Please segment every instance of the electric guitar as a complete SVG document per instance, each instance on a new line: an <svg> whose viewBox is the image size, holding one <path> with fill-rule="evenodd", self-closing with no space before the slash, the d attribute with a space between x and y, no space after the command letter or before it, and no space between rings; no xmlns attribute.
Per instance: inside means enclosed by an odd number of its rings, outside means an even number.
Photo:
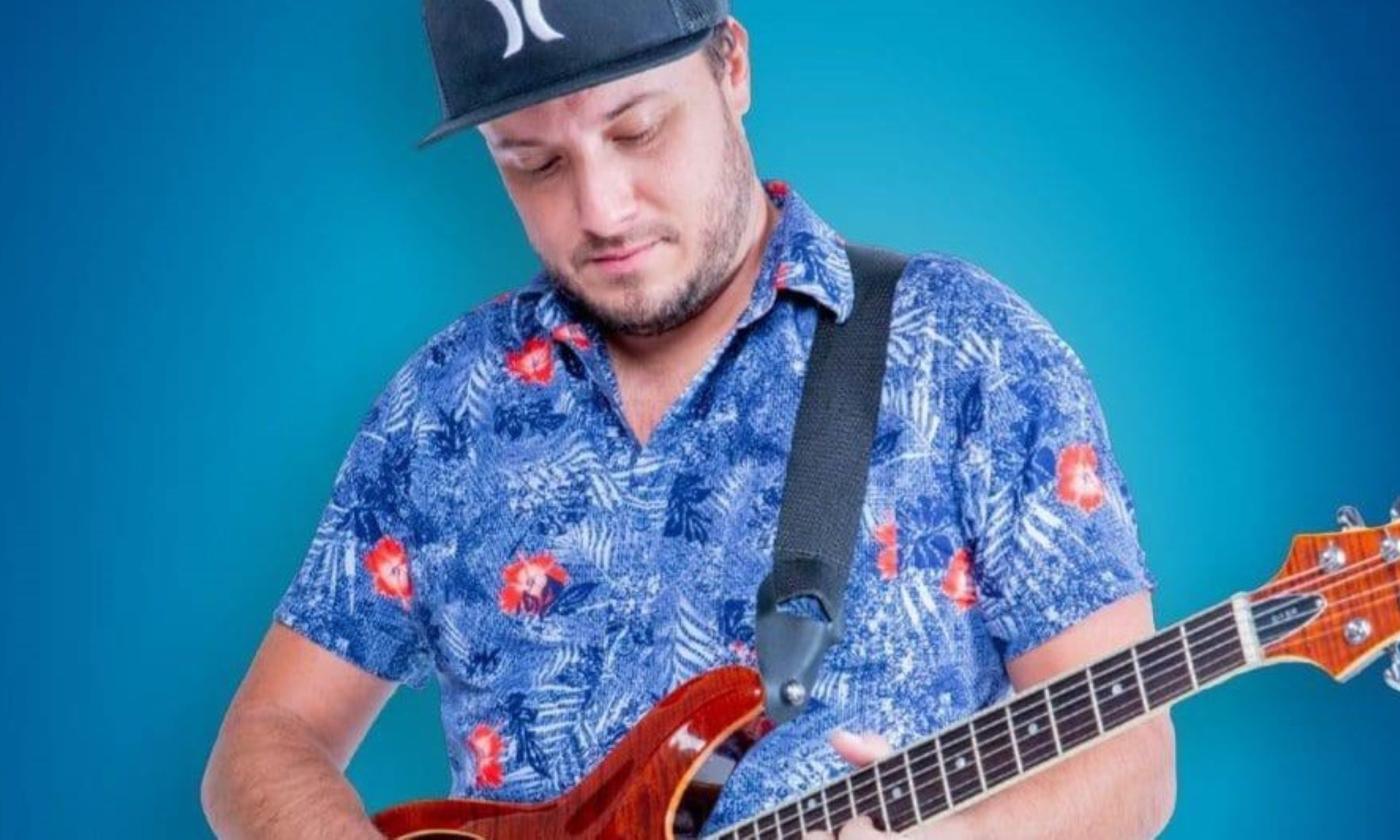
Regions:
<svg viewBox="0 0 1400 840"><path fill-rule="evenodd" d="M1264 587L1240 594L1080 670L1023 691L889 757L711 836L710 840L799 838L807 831L834 831L856 815L868 816L881 829L899 831L949 815L1171 707L1174 703L1252 668L1286 661L1310 662L1342 682L1396 644L1385 679L1400 690L1400 505L1398 499L1388 526L1367 528L1353 508L1339 510L1340 531L1296 536L1281 570ZM696 838L724 780L700 780L702 766L715 752L730 753L751 747L764 703L758 673L742 666L726 666L691 679L662 700L578 786L549 802L521 804L455 799L422 800L394 806L374 816L375 825L390 838L478 838L482 840L543 840L547 838Z"/></svg>

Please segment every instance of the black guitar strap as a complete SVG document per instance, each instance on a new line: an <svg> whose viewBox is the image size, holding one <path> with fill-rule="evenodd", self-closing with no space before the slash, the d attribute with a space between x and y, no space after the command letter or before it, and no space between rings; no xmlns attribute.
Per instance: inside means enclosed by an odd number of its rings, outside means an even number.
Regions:
<svg viewBox="0 0 1400 840"><path fill-rule="evenodd" d="M847 244L854 284L854 308L844 324L837 325L831 312L822 309L809 354L778 520L772 572L760 583L757 600L756 649L765 690L767 715L776 723L786 722L801 711L810 695L826 650L841 637L843 625L843 600L859 528L880 401L894 291L908 258L886 250ZM804 595L818 600L828 621L778 610L779 605Z"/></svg>

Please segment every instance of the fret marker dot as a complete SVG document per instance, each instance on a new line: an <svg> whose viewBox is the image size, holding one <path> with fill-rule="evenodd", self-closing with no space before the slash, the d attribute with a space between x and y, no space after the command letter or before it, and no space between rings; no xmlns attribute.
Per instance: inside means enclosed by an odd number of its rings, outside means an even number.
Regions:
<svg viewBox="0 0 1400 840"><path fill-rule="evenodd" d="M891 799L898 799L903 797L904 795L902 787L897 785L892 788L890 796Z"/></svg>
<svg viewBox="0 0 1400 840"><path fill-rule="evenodd" d="M809 799L806 806L807 810L813 810L818 809L819 805L818 801L814 798Z"/></svg>
<svg viewBox="0 0 1400 840"><path fill-rule="evenodd" d="M955 764L955 768L959 770L964 769L967 765L967 759L961 756L957 758Z"/></svg>
<svg viewBox="0 0 1400 840"><path fill-rule="evenodd" d="M1033 735L1037 734L1040 730L1039 723L1030 723L1027 728L1028 734Z"/></svg>

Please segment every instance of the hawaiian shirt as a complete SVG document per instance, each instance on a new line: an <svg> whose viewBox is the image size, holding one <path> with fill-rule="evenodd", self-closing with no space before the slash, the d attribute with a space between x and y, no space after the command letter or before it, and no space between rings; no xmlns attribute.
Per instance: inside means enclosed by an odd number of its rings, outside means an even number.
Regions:
<svg viewBox="0 0 1400 840"><path fill-rule="evenodd" d="M781 180L763 184L779 211L747 309L642 446L629 429L603 335L540 273L529 284L458 317L410 357L374 402L348 451L305 560L275 612L279 621L372 674L417 686L437 674L453 796L521 801L551 798L578 783L654 704L687 679L722 664L754 664L755 590L768 569L806 356L821 309L844 321L852 306L852 275L841 237ZM1135 514L1089 379L1077 356L1023 300L979 268L948 255L915 253L897 285L880 409L859 536L845 601L845 634L829 651L806 710L759 741L734 770L706 827L713 831L833 779L850 769L826 741L833 727L884 733L896 748L940 729L1001 698L1010 690L1005 664L1106 604L1153 585L1138 541Z"/></svg>

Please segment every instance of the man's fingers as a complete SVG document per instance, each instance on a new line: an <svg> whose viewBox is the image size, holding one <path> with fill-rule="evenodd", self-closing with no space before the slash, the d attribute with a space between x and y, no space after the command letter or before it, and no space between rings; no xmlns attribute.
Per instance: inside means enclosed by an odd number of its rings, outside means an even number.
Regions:
<svg viewBox="0 0 1400 840"><path fill-rule="evenodd" d="M830 742L839 755L853 764L863 766L887 757L892 753L891 745L882 735L871 733L857 734L838 728L830 734ZM893 836L877 830L867 817L858 817L841 827L836 838L825 832L815 832L804 835L804 840L871 840Z"/></svg>
<svg viewBox="0 0 1400 840"><path fill-rule="evenodd" d="M830 735L830 742L839 755L853 764L863 766L891 755L892 749L888 741L881 735L873 733L855 734L839 728Z"/></svg>

